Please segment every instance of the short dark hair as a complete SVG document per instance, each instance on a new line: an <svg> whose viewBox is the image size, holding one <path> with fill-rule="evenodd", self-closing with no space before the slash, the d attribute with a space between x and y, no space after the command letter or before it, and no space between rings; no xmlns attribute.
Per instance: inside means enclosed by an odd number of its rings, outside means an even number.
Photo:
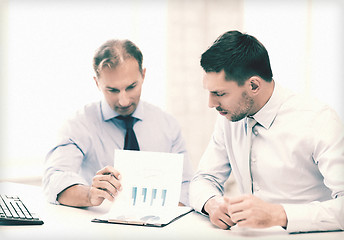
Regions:
<svg viewBox="0 0 344 240"><path fill-rule="evenodd" d="M205 72L219 72L224 70L226 75L226 80L236 81L239 86L242 86L246 80L253 76L258 76L268 82L272 81L273 76L270 64L268 53L264 46L254 37L247 34L244 34L238 31L228 31L216 39L212 46L210 47L202 54L200 63Z"/></svg>
<svg viewBox="0 0 344 240"><path fill-rule="evenodd" d="M115 40L109 40L102 45L97 49L93 59L93 68L98 78L101 71L105 68L109 68L109 69L117 67L120 63L129 58L134 58L138 61L139 70L142 75L142 65L143 57L142 53L138 47L134 43L127 39L123 40L119 40L113 39Z"/></svg>

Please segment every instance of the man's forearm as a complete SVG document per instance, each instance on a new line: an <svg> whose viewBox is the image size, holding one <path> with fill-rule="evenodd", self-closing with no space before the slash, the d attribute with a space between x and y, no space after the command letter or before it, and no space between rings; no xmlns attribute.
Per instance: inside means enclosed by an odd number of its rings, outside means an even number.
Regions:
<svg viewBox="0 0 344 240"><path fill-rule="evenodd" d="M83 207L92 206L89 197L90 186L81 185L77 184L70 187L66 189L57 195L57 199L60 204L71 206L79 207Z"/></svg>

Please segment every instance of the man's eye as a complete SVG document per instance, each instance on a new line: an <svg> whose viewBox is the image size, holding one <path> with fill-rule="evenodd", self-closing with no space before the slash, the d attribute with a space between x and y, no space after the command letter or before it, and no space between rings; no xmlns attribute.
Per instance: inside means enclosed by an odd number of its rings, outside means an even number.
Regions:
<svg viewBox="0 0 344 240"><path fill-rule="evenodd" d="M213 93L216 97L220 97L225 95L225 93L215 93L217 92Z"/></svg>
<svg viewBox="0 0 344 240"><path fill-rule="evenodd" d="M117 93L120 92L116 89L108 89L109 92L113 93Z"/></svg>
<svg viewBox="0 0 344 240"><path fill-rule="evenodd" d="M132 85L128 87L127 86L127 90L130 90L136 87L136 85Z"/></svg>

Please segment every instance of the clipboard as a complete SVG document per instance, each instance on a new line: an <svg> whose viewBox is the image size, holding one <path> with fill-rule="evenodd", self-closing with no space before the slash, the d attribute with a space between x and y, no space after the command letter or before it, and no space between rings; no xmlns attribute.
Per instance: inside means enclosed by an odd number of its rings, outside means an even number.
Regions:
<svg viewBox="0 0 344 240"><path fill-rule="evenodd" d="M145 208L143 209L135 208L127 209L124 214L124 211L120 211L114 215L113 211L98 218L95 218L90 221L98 223L104 223L121 224L142 226L155 227L164 227L182 217L195 210L190 207L182 206L177 206L179 207L171 208L149 209Z"/></svg>
<svg viewBox="0 0 344 240"><path fill-rule="evenodd" d="M92 222L134 225L157 227L163 227L193 211L192 207L182 206L177 206L180 198L184 154L158 152L140 151L120 150L116 149L114 155L114 167L122 174L121 183L123 188L118 194L109 212L102 216L92 219Z"/></svg>

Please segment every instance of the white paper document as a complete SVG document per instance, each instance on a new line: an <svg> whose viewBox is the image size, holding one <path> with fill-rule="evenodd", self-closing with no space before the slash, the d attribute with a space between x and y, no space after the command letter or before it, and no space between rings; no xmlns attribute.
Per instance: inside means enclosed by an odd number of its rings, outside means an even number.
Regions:
<svg viewBox="0 0 344 240"><path fill-rule="evenodd" d="M122 189L115 198L115 200L109 213L101 219L95 219L99 222L109 222L130 224L156 226L162 226L166 225L175 219L193 210L188 207L178 207L180 196L182 179L183 165L183 154L155 152L120 150L115 150L114 159L114 168L120 172Z"/></svg>

